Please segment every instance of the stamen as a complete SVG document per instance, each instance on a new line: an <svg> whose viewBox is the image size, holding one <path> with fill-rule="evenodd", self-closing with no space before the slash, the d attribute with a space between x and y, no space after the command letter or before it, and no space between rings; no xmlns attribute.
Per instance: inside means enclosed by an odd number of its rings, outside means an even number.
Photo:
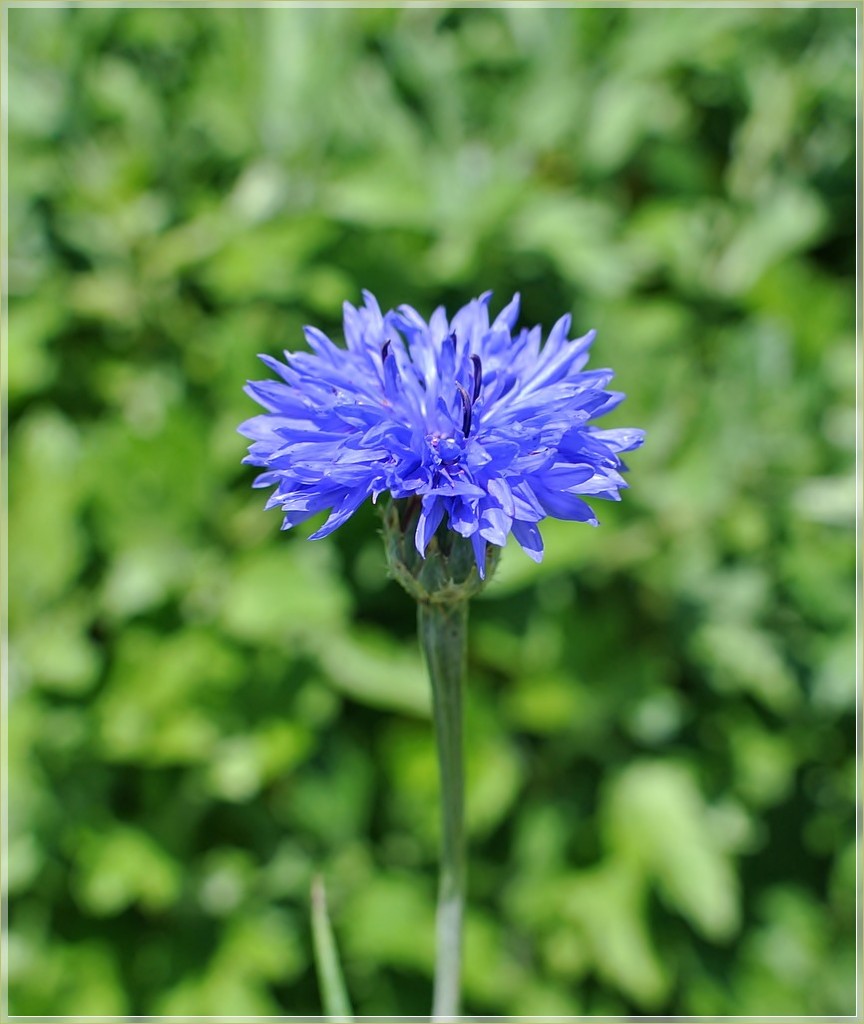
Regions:
<svg viewBox="0 0 864 1024"><path fill-rule="evenodd" d="M480 357L476 354L472 354L471 359L474 371L473 377L472 404L476 402L480 391L482 380L482 365Z"/></svg>
<svg viewBox="0 0 864 1024"><path fill-rule="evenodd" d="M463 416L462 429L463 435L467 437L470 430L472 418L472 403L464 386L457 381L455 385L460 395L463 407Z"/></svg>

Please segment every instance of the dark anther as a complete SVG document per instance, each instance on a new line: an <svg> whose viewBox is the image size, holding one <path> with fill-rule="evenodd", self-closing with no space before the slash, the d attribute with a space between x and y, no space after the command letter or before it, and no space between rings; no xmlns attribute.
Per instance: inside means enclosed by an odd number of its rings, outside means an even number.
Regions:
<svg viewBox="0 0 864 1024"><path fill-rule="evenodd" d="M386 360L390 354L391 346L391 341L387 340L383 346L381 354L382 363L386 362Z"/></svg>
<svg viewBox="0 0 864 1024"><path fill-rule="evenodd" d="M477 401L482 383L482 364L479 356L475 354L471 356L471 361L473 365L474 372L473 377L472 404Z"/></svg>
<svg viewBox="0 0 864 1024"><path fill-rule="evenodd" d="M463 406L463 414L462 431L464 436L467 437L470 431L472 415L472 404L466 389L457 381L455 385L460 395Z"/></svg>

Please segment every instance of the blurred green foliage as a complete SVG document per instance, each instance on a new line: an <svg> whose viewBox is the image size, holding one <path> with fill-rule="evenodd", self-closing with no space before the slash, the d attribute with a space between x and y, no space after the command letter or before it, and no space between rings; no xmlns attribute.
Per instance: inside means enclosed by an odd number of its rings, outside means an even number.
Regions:
<svg viewBox="0 0 864 1024"><path fill-rule="evenodd" d="M310 954L309 881L322 870L357 1012L419 1015L429 1010L438 819L434 750L410 601L387 579L371 507L322 544L279 533L279 513L262 513L235 425L254 411L240 385L265 373L254 355L299 346L306 321L338 335L341 303L367 286L388 306L407 300L426 312L494 288L498 304L520 289L527 320L546 324L572 309L578 330L599 329L594 365L612 365L629 399L609 424L647 427L622 505L601 507L601 530L548 521L546 562L539 568L513 549L473 614L467 715L471 868L465 983L468 1012L498 1014L849 1014L854 1012L855 11L851 8L532 9L30 8L9 10L10 562L10 1011L19 1014L313 1014L321 1011Z"/></svg>

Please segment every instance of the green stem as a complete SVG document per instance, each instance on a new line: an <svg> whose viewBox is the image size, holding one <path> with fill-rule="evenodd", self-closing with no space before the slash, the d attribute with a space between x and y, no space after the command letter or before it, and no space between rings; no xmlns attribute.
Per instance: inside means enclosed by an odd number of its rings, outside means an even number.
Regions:
<svg viewBox="0 0 864 1024"><path fill-rule="evenodd" d="M462 690L466 647L468 602L464 600L445 604L418 603L418 629L430 675L440 775L442 820L440 883L436 923L436 963L432 1019L455 1017L459 1015L463 909L465 882L463 741L462 736Z"/></svg>

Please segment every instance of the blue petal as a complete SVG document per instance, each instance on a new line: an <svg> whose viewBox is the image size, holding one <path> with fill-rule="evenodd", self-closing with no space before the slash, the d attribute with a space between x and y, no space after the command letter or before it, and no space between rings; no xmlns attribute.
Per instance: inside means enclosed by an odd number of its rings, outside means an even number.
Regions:
<svg viewBox="0 0 864 1024"><path fill-rule="evenodd" d="M520 307L520 294L516 292L508 305L501 310L495 319L491 327L492 331L504 328L508 331L512 331L518 319Z"/></svg>
<svg viewBox="0 0 864 1024"><path fill-rule="evenodd" d="M378 318L381 318L381 311L377 300L373 294L366 289L362 289L361 293L363 297L366 309Z"/></svg>
<svg viewBox="0 0 864 1024"><path fill-rule="evenodd" d="M322 527L310 536L309 540L315 540L323 538L340 526L352 515L363 502L369 494L369 488L365 486L347 493L341 504L333 510L327 520Z"/></svg>
<svg viewBox="0 0 864 1024"><path fill-rule="evenodd" d="M628 451L638 448L644 443L645 431L637 428L618 428L607 430L592 430L592 436L608 445L614 451Z"/></svg>
<svg viewBox="0 0 864 1024"><path fill-rule="evenodd" d="M401 382L398 369L397 360L394 353L389 352L384 359L383 367L384 381L384 389L388 399L395 401L399 395Z"/></svg>
<svg viewBox="0 0 864 1024"><path fill-rule="evenodd" d="M515 507L513 494L509 485L503 477L496 477L489 480L487 484L487 488L489 493L498 503L503 510L511 517L514 515Z"/></svg>
<svg viewBox="0 0 864 1024"><path fill-rule="evenodd" d="M535 523L515 520L512 525L512 534L528 556L538 563L542 561L544 548L541 533Z"/></svg>
<svg viewBox="0 0 864 1024"><path fill-rule="evenodd" d="M303 328L306 341L316 353L332 363L338 363L344 359L345 353L341 350L325 335L318 329L312 326L306 326Z"/></svg>
<svg viewBox="0 0 864 1024"><path fill-rule="evenodd" d="M460 496L452 500L449 510L449 524L452 529L464 537L471 536L477 532L479 525L478 513L475 505Z"/></svg>
<svg viewBox="0 0 864 1024"><path fill-rule="evenodd" d="M598 521L593 511L587 503L575 495L563 492L557 492L544 488L538 488L535 484L534 489L541 504L548 515L563 520L588 522L593 525L598 525Z"/></svg>
<svg viewBox="0 0 864 1024"><path fill-rule="evenodd" d="M545 485L555 490L561 491L573 488L591 479L595 473L595 467L586 463L574 465L570 464L558 463L542 471L542 479Z"/></svg>
<svg viewBox="0 0 864 1024"><path fill-rule="evenodd" d="M259 353L258 358L269 368L287 380L290 373L289 367L268 355Z"/></svg>
<svg viewBox="0 0 864 1024"><path fill-rule="evenodd" d="M479 576L481 580L485 579L486 540L481 537L479 533L472 534L471 540Z"/></svg>
<svg viewBox="0 0 864 1024"><path fill-rule="evenodd" d="M403 304L398 307L398 311L393 318L405 326L418 330L425 330L427 326L426 322L418 312L411 306L407 304Z"/></svg>
<svg viewBox="0 0 864 1024"><path fill-rule="evenodd" d="M504 546L513 520L499 507L491 505L484 509L480 518L480 534L488 541L499 546Z"/></svg>
<svg viewBox="0 0 864 1024"><path fill-rule="evenodd" d="M265 381L248 381L242 390L270 412L286 411L294 407L306 408L304 404L287 384L275 381L269 380Z"/></svg>
<svg viewBox="0 0 864 1024"><path fill-rule="evenodd" d="M281 445L282 441L280 436L277 432L282 422L293 422L288 420L282 420L274 415L260 414L245 421L236 429L239 433L255 441L261 441Z"/></svg>
<svg viewBox="0 0 864 1024"><path fill-rule="evenodd" d="M423 498L422 509L415 532L415 545L421 556L425 557L425 552L429 542L434 535L442 520L444 513L444 505L440 498L427 496Z"/></svg>

